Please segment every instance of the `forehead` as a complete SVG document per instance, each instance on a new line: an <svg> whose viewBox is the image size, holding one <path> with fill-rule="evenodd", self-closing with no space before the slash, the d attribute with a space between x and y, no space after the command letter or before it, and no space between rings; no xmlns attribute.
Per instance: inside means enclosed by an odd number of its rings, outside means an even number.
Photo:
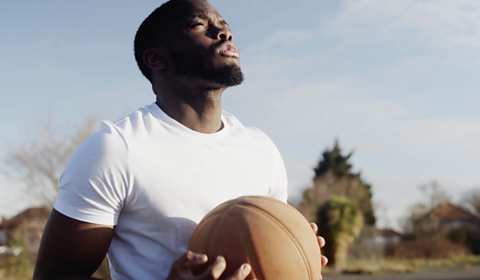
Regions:
<svg viewBox="0 0 480 280"><path fill-rule="evenodd" d="M178 14L179 19L183 20L198 17L205 18L203 17L214 18L221 18L221 16L215 8L209 2L202 0L186 0L184 4Z"/></svg>

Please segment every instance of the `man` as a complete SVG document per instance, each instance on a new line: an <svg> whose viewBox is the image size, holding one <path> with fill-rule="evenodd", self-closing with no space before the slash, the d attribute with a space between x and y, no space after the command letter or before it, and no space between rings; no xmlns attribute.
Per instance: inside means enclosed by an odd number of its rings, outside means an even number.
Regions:
<svg viewBox="0 0 480 280"><path fill-rule="evenodd" d="M33 279L94 279L89 276L97 269L107 252L113 279L219 279L226 267L225 259L219 256L204 274L193 277L189 268L206 263L207 256L185 251L189 238L196 225L206 213L222 202L244 195L267 195L286 202L287 194L286 172L279 152L269 138L257 129L245 127L231 115L221 111L221 94L226 88L240 84L244 78L239 66L239 53L227 24L213 6L203 0L171 0L153 12L140 26L135 39L135 55L140 69L151 83L157 101L114 123L105 122L102 130L83 143L73 155L60 179L59 194L44 232ZM247 278L251 268L245 264L226 279L241 280Z"/></svg>

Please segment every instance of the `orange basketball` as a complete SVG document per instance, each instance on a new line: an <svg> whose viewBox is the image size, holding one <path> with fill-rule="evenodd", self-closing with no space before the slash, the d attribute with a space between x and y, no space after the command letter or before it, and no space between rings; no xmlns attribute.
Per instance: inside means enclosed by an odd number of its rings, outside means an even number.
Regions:
<svg viewBox="0 0 480 280"><path fill-rule="evenodd" d="M207 214L198 225L192 236L188 247L191 251L208 255L209 263L194 274L199 273L213 263L217 256L225 256L227 267L221 279L225 278L237 269L242 263L250 263L252 271L247 279L270 280L319 280L321 271L320 258L320 252L317 239L307 220L294 207L272 198L261 196L244 196L221 204Z"/></svg>

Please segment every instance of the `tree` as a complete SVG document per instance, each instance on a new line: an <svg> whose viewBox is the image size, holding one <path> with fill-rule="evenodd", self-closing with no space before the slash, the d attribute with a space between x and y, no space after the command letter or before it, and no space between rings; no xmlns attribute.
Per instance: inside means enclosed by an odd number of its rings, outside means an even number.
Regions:
<svg viewBox="0 0 480 280"><path fill-rule="evenodd" d="M326 240L326 245L323 250L323 253L329 258L329 264L333 266L337 271L341 271L345 267L348 250L354 239L360 232L363 227L363 216L361 212L353 201L345 197L339 196L331 196L326 202L318 211L316 222L322 235Z"/></svg>
<svg viewBox="0 0 480 280"><path fill-rule="evenodd" d="M51 115L44 124L37 129L33 135L29 135L26 140L11 146L5 157L5 161L8 167L7 175L18 183L24 188L25 192L41 204L47 206L52 206L58 192L59 177L63 171L68 160L72 154L80 144L94 132L98 122L98 117L88 117L79 125L75 127L65 134L60 133L53 123Z"/></svg>
<svg viewBox="0 0 480 280"><path fill-rule="evenodd" d="M450 201L450 197L445 189L435 181L430 182L430 183L419 186L419 188L425 197L425 201L412 205L409 210L407 221L404 230L407 233L413 233L416 235L423 235L430 237L439 232L441 224L438 219L435 213L442 205Z"/></svg>
<svg viewBox="0 0 480 280"><path fill-rule="evenodd" d="M450 201L451 197L448 193L438 182L434 181L431 182L420 186L419 188L424 195L427 199L427 203L422 205L424 205L428 208L432 209L438 206L448 202Z"/></svg>
<svg viewBox="0 0 480 280"><path fill-rule="evenodd" d="M351 172L352 166L349 162L352 153L343 156L337 140L332 150L325 150L322 155L323 157L314 169L315 174L313 187L306 190L303 194L303 199L298 208L307 218L311 220L315 219L318 208L322 205L332 196L344 196L352 200L357 206L363 215L364 220L366 225L374 225L376 221L374 210L372 203L372 193L371 186L363 181L360 173L355 173Z"/></svg>
<svg viewBox="0 0 480 280"><path fill-rule="evenodd" d="M419 186L419 188L424 196L423 202L418 203L411 206L404 224L404 234L402 242L397 248L397 256L405 258L448 258L465 254L466 250L469 245L462 239L467 234L461 224L457 224L455 220L458 215L463 216L467 213L463 208L450 202L450 196L444 188L435 181Z"/></svg>
<svg viewBox="0 0 480 280"><path fill-rule="evenodd" d="M480 186L477 186L470 190L465 193L462 200L464 205L470 209L479 219L480 217Z"/></svg>
<svg viewBox="0 0 480 280"><path fill-rule="evenodd" d="M336 140L334 147L331 151L327 150L322 153L323 159L321 160L316 168L314 168L316 178L320 177L330 171L338 178L345 178L353 174L351 171L352 165L348 161L354 152L349 153L346 157L341 154L341 150L338 144L338 140Z"/></svg>

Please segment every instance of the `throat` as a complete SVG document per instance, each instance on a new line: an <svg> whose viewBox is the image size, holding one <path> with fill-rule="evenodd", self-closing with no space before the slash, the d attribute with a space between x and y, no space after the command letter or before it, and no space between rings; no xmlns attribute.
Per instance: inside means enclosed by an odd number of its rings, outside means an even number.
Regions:
<svg viewBox="0 0 480 280"><path fill-rule="evenodd" d="M205 134L210 134L215 133L223 129L224 125L221 118L221 102L219 101L210 100L205 102L190 102L177 102L166 104L157 98L157 105L168 115L186 127L194 131Z"/></svg>

